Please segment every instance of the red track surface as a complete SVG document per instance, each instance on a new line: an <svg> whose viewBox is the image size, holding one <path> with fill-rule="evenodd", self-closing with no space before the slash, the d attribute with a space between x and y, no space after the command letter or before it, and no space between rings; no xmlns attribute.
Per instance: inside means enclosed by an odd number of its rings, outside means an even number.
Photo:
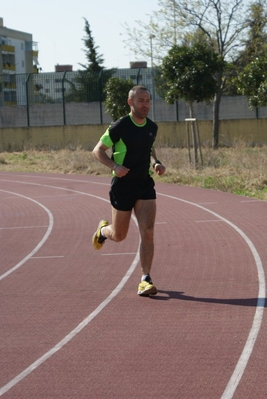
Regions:
<svg viewBox="0 0 267 399"><path fill-rule="evenodd" d="M1 260L0 269L1 319L0 396L6 399L62 399L107 399L150 399L154 398L173 399L259 399L267 397L267 385L265 295L265 276L267 265L266 235L267 225L267 203L215 191L157 183L157 216L155 232L155 254L152 272L153 279L159 290L158 296L148 298L138 297L136 293L140 277L138 258L139 234L133 217L127 239L119 245L108 241L100 252L92 249L91 238L101 217L110 218L111 212L108 197L110 179L88 176L0 173L0 242Z"/></svg>

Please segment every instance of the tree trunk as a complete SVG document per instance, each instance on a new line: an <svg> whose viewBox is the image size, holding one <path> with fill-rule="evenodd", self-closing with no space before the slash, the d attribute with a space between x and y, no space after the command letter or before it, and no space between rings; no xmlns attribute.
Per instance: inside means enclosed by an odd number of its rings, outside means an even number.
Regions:
<svg viewBox="0 0 267 399"><path fill-rule="evenodd" d="M212 145L213 149L217 149L218 148L219 140L219 107L220 101L218 97L217 92L214 99L213 108L213 136Z"/></svg>
<svg viewBox="0 0 267 399"><path fill-rule="evenodd" d="M190 118L193 118L193 113L194 115L193 108L193 102L189 102L189 108Z"/></svg>

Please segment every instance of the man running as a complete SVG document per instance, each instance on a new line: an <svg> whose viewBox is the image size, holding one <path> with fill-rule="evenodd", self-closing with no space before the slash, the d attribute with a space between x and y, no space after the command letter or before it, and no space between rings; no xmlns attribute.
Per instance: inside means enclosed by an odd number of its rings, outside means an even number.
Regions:
<svg viewBox="0 0 267 399"><path fill-rule="evenodd" d="M92 238L92 242L95 249L101 249L106 239L119 242L126 238L133 209L137 220L141 238L140 253L141 273L142 271L141 281L138 287L138 295L145 296L158 294L150 276L154 251L154 228L156 212L156 194L150 168L151 164L157 174L161 175L165 172L165 168L157 158L154 146L158 128L154 122L147 117L151 104L150 93L146 87L138 85L131 89L128 96L128 104L130 108L130 113L111 124L93 150L93 154L101 163L110 168L113 174L110 191L110 200L112 207L112 220L111 224L105 219L101 220ZM112 157L108 156L106 151L112 147Z"/></svg>

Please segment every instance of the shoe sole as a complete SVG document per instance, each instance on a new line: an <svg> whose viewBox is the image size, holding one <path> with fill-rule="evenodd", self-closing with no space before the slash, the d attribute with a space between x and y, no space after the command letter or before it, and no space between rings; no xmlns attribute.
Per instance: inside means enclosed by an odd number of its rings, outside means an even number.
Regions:
<svg viewBox="0 0 267 399"><path fill-rule="evenodd" d="M144 291L138 291L138 295L141 296L145 296L156 295L157 293L157 288L154 286Z"/></svg>

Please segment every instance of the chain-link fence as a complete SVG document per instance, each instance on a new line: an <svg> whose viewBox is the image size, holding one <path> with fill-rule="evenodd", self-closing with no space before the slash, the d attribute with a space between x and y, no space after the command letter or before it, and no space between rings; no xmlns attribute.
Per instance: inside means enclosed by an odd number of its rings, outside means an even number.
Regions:
<svg viewBox="0 0 267 399"><path fill-rule="evenodd" d="M172 105L168 105L159 95L153 84L151 68L128 68L109 71L103 71L99 74L95 74L84 71L73 71L33 74L12 74L0 75L0 127L39 126L89 124L109 123L111 119L110 115L106 113L104 102L104 87L109 77L114 76L123 79L132 79L133 85L141 84L147 87L154 95L150 117L156 121L180 121L190 116L187 104L183 101L178 101ZM221 119L239 119L259 117L263 118L267 117L266 109L262 108L255 113L249 110L246 98L242 97L225 97L222 101L220 115ZM212 105L201 103L195 105L195 117L201 120L212 120Z"/></svg>

